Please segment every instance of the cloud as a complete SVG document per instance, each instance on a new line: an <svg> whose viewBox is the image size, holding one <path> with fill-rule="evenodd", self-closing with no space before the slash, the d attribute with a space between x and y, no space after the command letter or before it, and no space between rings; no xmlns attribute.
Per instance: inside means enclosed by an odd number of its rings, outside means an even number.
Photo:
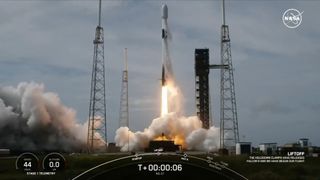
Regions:
<svg viewBox="0 0 320 180"><path fill-rule="evenodd" d="M258 113L256 114L262 113L279 114L287 114L292 112L296 110L292 108L287 106L282 105L279 101L270 99L269 99L258 103L254 108L253 110L252 108L253 113Z"/></svg>

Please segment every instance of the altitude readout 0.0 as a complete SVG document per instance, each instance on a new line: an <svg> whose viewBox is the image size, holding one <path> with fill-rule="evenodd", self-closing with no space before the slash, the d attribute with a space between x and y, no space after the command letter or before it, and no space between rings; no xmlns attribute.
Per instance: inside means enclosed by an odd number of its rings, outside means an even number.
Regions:
<svg viewBox="0 0 320 180"><path fill-rule="evenodd" d="M141 171L157 172L161 171L159 172L180 172L184 169L183 168L182 164L146 164L148 165L142 164L138 164L137 167L138 165L138 170Z"/></svg>

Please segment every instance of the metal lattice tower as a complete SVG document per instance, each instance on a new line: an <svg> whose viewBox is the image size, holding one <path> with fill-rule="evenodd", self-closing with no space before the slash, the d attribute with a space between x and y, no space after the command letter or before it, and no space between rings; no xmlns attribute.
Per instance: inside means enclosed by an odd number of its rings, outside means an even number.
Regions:
<svg viewBox="0 0 320 180"><path fill-rule="evenodd" d="M101 27L101 0L99 0L99 23L97 27L96 26L95 38L93 42L94 46L94 50L92 70L91 87L90 97L89 114L88 133L87 140L88 152L95 152L95 145L101 144L101 140L103 140L103 143L107 143L106 115L106 106L105 83L105 75L104 52L104 40L103 27Z"/></svg>
<svg viewBox="0 0 320 180"><path fill-rule="evenodd" d="M227 149L232 151L235 150L235 145L239 140L238 122L237 113L236 100L235 93L233 69L231 53L231 47L229 33L229 27L225 23L225 5L223 0L222 4L223 22L221 29L221 65L228 65L229 69L221 69L221 76L220 99L220 149Z"/></svg>
<svg viewBox="0 0 320 180"><path fill-rule="evenodd" d="M120 102L120 108L119 123L119 127L129 127L129 114L128 97L128 74L127 57L127 48L125 48L124 53L125 65L125 69L123 70L122 77L121 95Z"/></svg>

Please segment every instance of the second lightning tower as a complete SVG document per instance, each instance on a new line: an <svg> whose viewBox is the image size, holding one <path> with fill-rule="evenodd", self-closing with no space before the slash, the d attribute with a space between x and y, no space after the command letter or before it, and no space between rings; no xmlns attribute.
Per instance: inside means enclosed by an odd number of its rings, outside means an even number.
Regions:
<svg viewBox="0 0 320 180"><path fill-rule="evenodd" d="M222 15L221 38L221 65L226 65L229 67L226 69L222 67L221 72L220 102L220 149L226 149L232 152L235 151L235 146L238 141L239 143L238 119L237 114L237 110L235 93L233 69L231 51L231 47L229 33L229 27L225 21L225 4L224 0L222 0Z"/></svg>
<svg viewBox="0 0 320 180"><path fill-rule="evenodd" d="M103 28L101 25L101 0L99 0L98 26L96 27L95 36L94 41L93 39L94 49L93 62L92 66L91 87L90 95L89 116L87 142L88 152L91 153L95 151L97 146L106 145L107 141L106 113L106 104L105 81L105 74L104 51L104 35Z"/></svg>
<svg viewBox="0 0 320 180"><path fill-rule="evenodd" d="M125 67L122 74L122 84L121 89L120 106L119 125L119 127L128 127L129 129L129 114L128 95L128 72L127 53L127 47L126 49L125 47L124 52Z"/></svg>

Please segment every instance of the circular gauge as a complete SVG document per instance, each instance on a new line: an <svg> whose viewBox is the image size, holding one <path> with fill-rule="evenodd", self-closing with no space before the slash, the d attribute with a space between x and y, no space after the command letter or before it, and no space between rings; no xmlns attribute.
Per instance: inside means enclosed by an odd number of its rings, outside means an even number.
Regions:
<svg viewBox="0 0 320 180"><path fill-rule="evenodd" d="M65 166L65 158L59 153L49 153L43 160L42 165L44 170L47 171L57 171L64 170Z"/></svg>
<svg viewBox="0 0 320 180"><path fill-rule="evenodd" d="M32 153L26 152L28 153L24 153L19 156L16 161L16 169L21 170L25 172L36 171L38 170L38 165L39 160L37 156Z"/></svg>

